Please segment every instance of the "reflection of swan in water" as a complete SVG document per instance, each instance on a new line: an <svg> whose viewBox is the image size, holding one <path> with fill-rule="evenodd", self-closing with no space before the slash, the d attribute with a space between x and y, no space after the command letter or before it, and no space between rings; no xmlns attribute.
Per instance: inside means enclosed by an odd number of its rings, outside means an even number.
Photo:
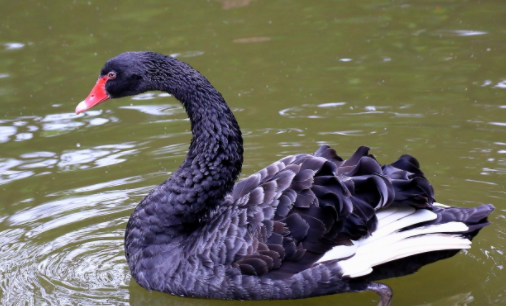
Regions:
<svg viewBox="0 0 506 306"><path fill-rule="evenodd" d="M129 294L128 305L133 306L214 306L258 306L262 305L283 306L294 306L294 300L285 300L264 303L257 301L244 301L224 300L202 299L184 298L155 291L148 291L139 286L132 278L129 287ZM339 296L323 297L301 300L297 300L295 305L300 306L308 306L329 305L329 298L333 305L350 305L350 296L340 295ZM353 296L353 301L352 305L369 305L372 298L377 298L372 294L365 294L357 299L357 296Z"/></svg>
<svg viewBox="0 0 506 306"><path fill-rule="evenodd" d="M150 292L139 287L135 280L131 279L129 291L130 291L129 305L134 306L143 306L147 305L154 306L259 306L258 302L254 301L228 301L216 300L190 299L169 295L159 292L154 291ZM474 298L471 292L465 292L442 298L429 303L418 304L417 306L466 306L473 302ZM328 305L328 298L319 298L315 299L301 300L297 301L297 306L305 306ZM349 297L341 296L332 298L333 305L361 305L360 301L354 301L354 303L350 303ZM294 301L276 301L276 306L294 306ZM369 295L361 302L369 304Z"/></svg>
<svg viewBox="0 0 506 306"><path fill-rule="evenodd" d="M381 166L365 147L361 147L348 160L342 160L331 147L322 146L313 154L299 154L286 157L268 166L234 186L243 163L243 143L238 123L222 96L199 72L177 59L151 52L133 52L119 55L106 63L95 86L87 99L77 106L76 112L80 113L108 99L134 95L151 90L165 91L181 101L190 119L193 138L186 159L170 178L148 194L135 209L130 218L125 233L126 258L133 277L144 288L183 296L241 300L305 298L339 293L369 290L380 294L380 305L389 305L392 294L390 288L374 281L412 273L424 265L454 255L458 250L470 248L472 237L488 223L486 219L493 209L492 204L469 208L448 207L434 202L432 189L414 157L405 154L393 163Z"/></svg>

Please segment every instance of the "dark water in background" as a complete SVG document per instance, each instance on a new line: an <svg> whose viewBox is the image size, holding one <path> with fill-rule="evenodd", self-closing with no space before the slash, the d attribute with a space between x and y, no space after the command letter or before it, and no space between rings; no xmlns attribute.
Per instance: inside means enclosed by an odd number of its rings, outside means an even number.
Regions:
<svg viewBox="0 0 506 306"><path fill-rule="evenodd" d="M492 202L497 208L491 219L494 224L481 232L471 250L424 268L415 275L385 281L394 289L394 305L506 305L506 275L504 270L506 243L506 6L503 0L477 1L448 0L432 1L278 1L256 0L182 1L0 1L0 305L267 305L273 302L231 302L184 299L146 291L130 280L123 253L123 231L131 211L147 192L175 170L184 157L190 137L189 124L179 103L172 97L156 92L109 102L79 117L73 114L76 104L88 95L105 60L123 51L150 50L177 56L205 74L223 95L235 112L245 135L245 162L243 177L288 154L315 151L320 144L328 143L346 158L360 145L369 145L380 162L391 162L404 153L415 154L435 188L438 202L468 207ZM375 305L376 295L365 293L275 303L284 305Z"/></svg>

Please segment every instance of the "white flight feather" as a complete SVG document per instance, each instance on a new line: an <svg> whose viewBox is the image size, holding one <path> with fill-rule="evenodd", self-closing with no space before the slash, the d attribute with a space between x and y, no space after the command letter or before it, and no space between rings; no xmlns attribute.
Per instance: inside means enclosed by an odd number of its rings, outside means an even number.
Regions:
<svg viewBox="0 0 506 306"><path fill-rule="evenodd" d="M414 213L415 213L416 209L412 207L401 207L399 208L390 208L384 209L387 211L392 209L396 209L395 212L382 219L378 220L378 228L381 228L391 223L410 215Z"/></svg>
<svg viewBox="0 0 506 306"><path fill-rule="evenodd" d="M390 207L375 213L381 217L378 223L378 229L370 237L356 241L352 241L354 245L348 246L337 246L326 252L323 257L318 260L318 262L345 258L354 255L358 246L364 244L369 243L399 229L418 223L432 220L437 217L434 213L424 210L417 211L411 207L404 207L400 208L396 207Z"/></svg>
<svg viewBox="0 0 506 306"><path fill-rule="evenodd" d="M399 241L398 243L386 248L377 249L376 252L368 252L362 255L356 255L349 259L341 261L338 263L343 272L343 276L354 278L368 274L372 272L372 267L391 261L414 255L433 251L457 249L465 249L470 248L471 242L467 239L459 236L444 234L429 234L427 235L419 236Z"/></svg>
<svg viewBox="0 0 506 306"><path fill-rule="evenodd" d="M368 243L361 244L357 250L356 255L363 254L369 252L377 252L377 250L382 248L387 247L400 241L401 240L416 236L429 234L442 233L462 232L467 230L468 228L464 223L460 222L449 222L444 224L438 225L426 226L409 230L408 231L396 232L386 236L380 239L373 239L372 242Z"/></svg>
<svg viewBox="0 0 506 306"><path fill-rule="evenodd" d="M435 202L434 201L433 206L444 208L447 208L452 207L441 203Z"/></svg>
<svg viewBox="0 0 506 306"><path fill-rule="evenodd" d="M371 236L353 242L352 246L337 246L325 253L318 263L333 260L345 259L338 262L344 276L353 277L363 276L372 272L372 267L391 261L418 254L433 251L470 248L471 241L456 234L448 234L468 231L468 227L463 222L452 222L415 228L400 232L404 228L420 223L433 220L438 216L431 211L423 209L417 210L410 207L391 207L377 212L378 228Z"/></svg>
<svg viewBox="0 0 506 306"><path fill-rule="evenodd" d="M381 209L381 210L376 212L376 216L378 220L381 220L391 215L397 211L399 209L396 207L390 207L386 209Z"/></svg>
<svg viewBox="0 0 506 306"><path fill-rule="evenodd" d="M366 244L381 238L390 234L397 231L410 226L416 224L424 222L431 221L437 218L437 215L429 210L422 209L413 213L401 218L387 224L378 222L378 228L368 238L357 240L361 245Z"/></svg>

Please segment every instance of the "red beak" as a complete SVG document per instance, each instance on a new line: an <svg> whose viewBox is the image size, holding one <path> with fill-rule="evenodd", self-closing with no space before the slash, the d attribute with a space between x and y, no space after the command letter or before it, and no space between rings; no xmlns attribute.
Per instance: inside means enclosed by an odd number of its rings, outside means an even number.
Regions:
<svg viewBox="0 0 506 306"><path fill-rule="evenodd" d="M99 78L97 82L86 99L78 104L76 108L76 115L87 110L109 99L110 97L105 90L105 84L109 78L106 76L102 76L104 77Z"/></svg>

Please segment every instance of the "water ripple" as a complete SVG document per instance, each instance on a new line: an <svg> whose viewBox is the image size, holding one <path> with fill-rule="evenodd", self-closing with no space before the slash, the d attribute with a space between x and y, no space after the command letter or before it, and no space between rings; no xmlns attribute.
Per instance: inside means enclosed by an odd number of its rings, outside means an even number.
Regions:
<svg viewBox="0 0 506 306"><path fill-rule="evenodd" d="M300 106L292 107L284 109L279 111L279 115L291 118L323 118L331 116L336 112L334 109L342 110L341 106L345 106L346 102L328 102L330 103L315 104L304 104Z"/></svg>
<svg viewBox="0 0 506 306"><path fill-rule="evenodd" d="M138 152L138 149L134 149L135 144L131 143L122 143L124 144L104 145L95 147L95 148L79 150L72 150L64 151L60 158L60 160L57 165L59 167L63 170L71 170L77 168L84 169L92 167L93 168L108 166L122 162L126 160L123 156L134 154Z"/></svg>
<svg viewBox="0 0 506 306"><path fill-rule="evenodd" d="M445 36L472 36L483 35L488 34L488 32L472 30L439 30L435 32L436 35Z"/></svg>
<svg viewBox="0 0 506 306"><path fill-rule="evenodd" d="M128 285L131 277L124 258L123 245L124 228L130 212L135 202L125 206L131 197L139 199L153 187L147 187L105 191L97 194L64 197L35 207L18 211L1 222L9 224L6 230L0 232L0 255L2 262L0 269L0 291L5 293L0 297L1 305L40 305L73 304L78 294L81 303L88 305L120 305L128 300ZM136 177L126 180L106 183L107 187L125 185L137 182L143 178ZM105 186L90 186L87 191L94 191ZM81 189L81 193L87 190Z"/></svg>
<svg viewBox="0 0 506 306"><path fill-rule="evenodd" d="M78 169L91 169L114 165L126 161L128 156L139 153L138 143L128 142L116 144L103 145L85 149L66 150L59 154L52 152L42 151L22 154L17 158L0 158L0 185L8 183L35 175L39 171L38 175L50 174L52 172L40 172L41 169L51 170L55 168L59 171L63 172Z"/></svg>
<svg viewBox="0 0 506 306"><path fill-rule="evenodd" d="M4 43L4 46L6 50L12 50L24 48L25 44L17 42L10 42L8 43Z"/></svg>
<svg viewBox="0 0 506 306"><path fill-rule="evenodd" d="M387 111L393 107L389 106L370 105L358 107L348 106L350 107L344 108L347 102L330 102L332 103L312 104L305 104L298 106L287 108L279 111L279 115L290 118L305 118L312 119L333 118L337 118L343 116L356 116L376 114L386 114L393 118L397 117L401 118L405 117L414 118L424 118L426 115L419 113L409 113L401 111ZM400 106L398 110L403 110L409 107L406 106Z"/></svg>
<svg viewBox="0 0 506 306"><path fill-rule="evenodd" d="M73 113L64 113L50 114L43 116L22 116L17 118L0 120L0 144L12 141L27 141L41 137L52 137L69 133L73 130L84 127L91 127L105 124L109 122L116 122L120 121L115 116L104 115L102 111L95 111L91 110L84 115L76 115Z"/></svg>
<svg viewBox="0 0 506 306"><path fill-rule="evenodd" d="M127 109L136 110L150 115L159 116L164 116L176 114L180 114L184 113L184 109L180 105L174 104L166 104L162 105L139 105L123 106L119 107L123 109Z"/></svg>
<svg viewBox="0 0 506 306"><path fill-rule="evenodd" d="M0 143L9 141L10 137L16 134L17 130L15 127L11 126L0 126Z"/></svg>

